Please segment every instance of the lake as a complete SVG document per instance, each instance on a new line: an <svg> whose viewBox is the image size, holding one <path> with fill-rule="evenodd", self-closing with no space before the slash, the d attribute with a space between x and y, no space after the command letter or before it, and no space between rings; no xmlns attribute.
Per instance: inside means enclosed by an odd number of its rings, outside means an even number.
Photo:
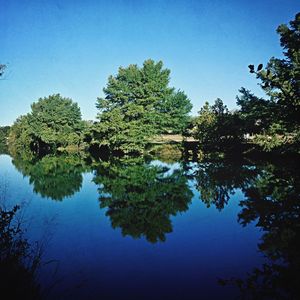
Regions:
<svg viewBox="0 0 300 300"><path fill-rule="evenodd" d="M67 155L27 159L0 155L0 176L1 200L7 208L20 203L27 238L33 244L36 240L43 248L42 262L37 277L45 299L238 299L295 299L299 292L299 280L296 275L299 270L299 163L294 160L276 162L269 160L247 160L243 159L196 162L179 160L166 162L156 159L116 159L112 161L103 161L87 156Z"/></svg>

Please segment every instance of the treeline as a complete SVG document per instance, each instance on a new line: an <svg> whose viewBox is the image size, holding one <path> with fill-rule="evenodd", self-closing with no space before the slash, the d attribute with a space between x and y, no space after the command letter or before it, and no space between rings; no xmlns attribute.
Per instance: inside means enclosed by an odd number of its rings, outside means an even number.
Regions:
<svg viewBox="0 0 300 300"><path fill-rule="evenodd" d="M3 126L5 127L0 127L0 143L5 144L6 144L6 140L8 136L10 128L9 126Z"/></svg>
<svg viewBox="0 0 300 300"><path fill-rule="evenodd" d="M0 127L0 154L8 152L7 151L7 141L10 128L9 126L3 126L5 127Z"/></svg>
<svg viewBox="0 0 300 300"><path fill-rule="evenodd" d="M126 68L120 67L117 75L108 77L108 82L104 90L104 96L97 99L98 116L96 122L82 121L80 109L71 99L65 98L58 94L43 98L32 104L30 113L17 119L10 130L8 140L9 145L15 151L30 150L36 152L46 150L50 152L60 150L104 149L110 153L143 153L147 145L156 135L165 134L177 134L190 135L199 141L199 149L203 151L229 151L246 143L250 143L264 151L299 152L300 130L299 122L300 118L300 12L289 25L280 25L277 30L283 50L283 59L271 58L265 68L262 64L257 66L249 65L249 69L256 77L266 96L260 99L245 88L240 88L240 94L237 98L238 109L230 112L221 99L217 99L213 105L207 103L201 108L197 117L192 118L189 114L192 108L191 102L184 92L169 86L170 80L170 70L164 68L161 61L146 60L141 67L134 65L130 65Z"/></svg>
<svg viewBox="0 0 300 300"><path fill-rule="evenodd" d="M125 153L142 153L147 143L156 135L166 133L181 133L187 126L190 119L189 114L192 108L191 102L183 91L177 90L169 86L170 76L170 70L164 69L161 61L146 60L141 68L136 65L131 65L126 68L119 68L118 75L109 77L107 85L104 89L105 97L97 99L96 105L99 111L96 122L82 121L80 109L71 99L65 98L57 94L39 100L31 105L31 112L18 118L11 128L8 139L8 145L16 151L30 150L36 152L74 149L81 150L92 147L104 149L112 153L116 152Z"/></svg>

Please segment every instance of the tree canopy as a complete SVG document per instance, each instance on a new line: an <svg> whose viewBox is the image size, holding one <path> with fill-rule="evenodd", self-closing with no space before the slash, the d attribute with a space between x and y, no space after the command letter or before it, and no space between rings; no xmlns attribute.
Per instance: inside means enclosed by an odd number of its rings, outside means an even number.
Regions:
<svg viewBox="0 0 300 300"><path fill-rule="evenodd" d="M9 126L2 126L4 127L0 127L0 143L6 144L4 143L6 143L6 139L8 136L8 135L10 128Z"/></svg>
<svg viewBox="0 0 300 300"><path fill-rule="evenodd" d="M160 134L166 132L172 132L176 133L181 132L186 125L188 120L188 114L192 107L190 101L182 91L177 91L173 88L169 87L170 75L170 70L163 68L163 63L160 61L156 63L152 60L146 60L141 68L136 65L130 65L126 68L120 67L116 76L110 76L106 87L104 90L105 98L99 97L96 105L99 110L98 118L99 122L94 129L94 139L101 145L107 146L112 150L119 150L125 153L134 152L142 152L147 141L156 134Z"/></svg>
<svg viewBox="0 0 300 300"><path fill-rule="evenodd" d="M236 112L230 112L219 97L212 106L207 101L204 105L200 110L198 117L194 121L194 127L193 134L196 139L199 140L200 148L203 150L222 150L234 147L237 144L239 144L242 136L241 125L241 120L239 116Z"/></svg>
<svg viewBox="0 0 300 300"><path fill-rule="evenodd" d="M31 104L31 112L24 116L19 117L15 122L10 130L9 141L10 144L18 148L30 148L39 151L42 146L52 150L61 147L65 147L69 145L79 145L82 139L82 133L84 125L81 119L81 113L77 103L74 103L71 99L62 97L58 93L45 98L41 98L35 103Z"/></svg>
<svg viewBox="0 0 300 300"><path fill-rule="evenodd" d="M300 19L300 13L298 13L295 18L289 25L280 25L277 30L283 50L283 58L280 59L272 57L265 68L261 63L256 67L253 65L249 65L250 73L254 73L260 81L260 85L265 93L266 97L258 97L245 88L240 88L240 94L237 98L237 105L241 108L234 112L229 112L220 99L216 100L215 104L211 107L207 102L199 112L199 116L194 121L194 136L199 140L201 148L215 149L220 150L228 150L228 146L240 143L247 135L252 135L252 143L261 146L263 150L270 151L276 149L285 152L289 150L299 152L300 136Z"/></svg>
<svg viewBox="0 0 300 300"><path fill-rule="evenodd" d="M264 69L262 63L255 69L255 65L249 65L250 72L255 74L260 81L260 85L268 98L264 99L256 97L244 88L240 90L242 95L238 98L237 104L241 107L241 115L246 120L247 130L257 134L256 138L256 142L262 146L265 150L271 150L283 146L287 149L291 143L293 147L298 147L300 139L300 44L300 13L298 13L293 21L290 22L289 26L285 24L281 25L277 28L277 32L280 36L280 42L283 49L283 53L284 57L281 59L272 57Z"/></svg>

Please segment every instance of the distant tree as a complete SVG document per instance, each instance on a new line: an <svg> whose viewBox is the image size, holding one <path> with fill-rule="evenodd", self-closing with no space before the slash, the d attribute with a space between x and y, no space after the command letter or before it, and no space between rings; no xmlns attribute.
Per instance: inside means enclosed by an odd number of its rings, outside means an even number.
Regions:
<svg viewBox="0 0 300 300"><path fill-rule="evenodd" d="M29 117L29 113L28 115L21 116L17 118L17 119L12 126L9 133L8 140L8 144L9 148L12 153L17 152L26 151L30 151L30 145L34 142L33 138L34 134L30 125Z"/></svg>
<svg viewBox="0 0 300 300"><path fill-rule="evenodd" d="M200 145L206 145L210 143L214 143L215 142L217 138L216 133L216 128L217 118L208 102L205 102L204 106L202 107L198 113L199 114L195 121L194 122L195 126L194 137L199 140Z"/></svg>
<svg viewBox="0 0 300 300"><path fill-rule="evenodd" d="M3 76L4 72L5 68L6 70L6 65L2 64L0 64L0 78Z"/></svg>
<svg viewBox="0 0 300 300"><path fill-rule="evenodd" d="M220 98L217 98L211 107L207 101L201 109L200 109L198 117L194 121L194 126L195 126L193 135L199 142L201 150L224 150L233 147L237 144L239 144L242 134L240 127L241 121L238 114L229 112L226 106Z"/></svg>
<svg viewBox="0 0 300 300"><path fill-rule="evenodd" d="M110 150L118 150L125 153L134 152L142 152L149 139L155 135L165 132L179 132L185 126L191 106L190 102L184 93L180 91L176 92L168 86L169 80L170 70L164 69L161 61L156 63L152 60L146 60L141 69L136 65L131 65L126 68L120 67L117 75L109 77L107 86L104 88L105 98L99 98L96 105L99 110L98 118L99 122L94 129L94 140L98 142L101 146L108 146Z"/></svg>
<svg viewBox="0 0 300 300"><path fill-rule="evenodd" d="M8 149L7 148L7 140L10 128L9 126L3 126L5 127L0 127L0 154L2 153L6 153Z"/></svg>
<svg viewBox="0 0 300 300"><path fill-rule="evenodd" d="M56 149L59 147L65 147L69 145L79 145L82 139L82 132L84 128L84 125L81 119L81 113L77 103L73 103L71 99L62 97L58 94L44 98L40 98L37 102L32 104L31 107L32 111L28 114L17 119L12 127L9 138L9 143L18 147L29 148L33 148L38 152L42 146L50 150Z"/></svg>
<svg viewBox="0 0 300 300"><path fill-rule="evenodd" d="M4 127L0 127L0 143L6 143L6 139L8 136L10 128L10 126L2 126Z"/></svg>

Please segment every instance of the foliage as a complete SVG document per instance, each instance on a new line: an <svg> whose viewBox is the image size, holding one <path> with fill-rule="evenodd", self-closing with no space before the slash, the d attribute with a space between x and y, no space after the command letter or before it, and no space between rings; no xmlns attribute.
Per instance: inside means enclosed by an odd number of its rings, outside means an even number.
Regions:
<svg viewBox="0 0 300 300"><path fill-rule="evenodd" d="M20 207L16 206L10 210L5 209L1 203L0 208L0 263L1 293L11 299L41 299L41 292L36 280L36 272L40 264L41 254L34 249L24 236L24 231L21 226L20 222L17 218L17 213Z"/></svg>
<svg viewBox="0 0 300 300"><path fill-rule="evenodd" d="M158 110L158 119L156 123L157 129L160 133L169 133L180 134L184 131L188 124L190 120L189 114L192 108L192 105L186 94L182 91L173 92L173 91L171 95L164 100L160 105L161 106Z"/></svg>
<svg viewBox="0 0 300 300"><path fill-rule="evenodd" d="M5 127L0 127L0 153L6 153L7 151L7 140L10 128L9 126L3 126Z"/></svg>
<svg viewBox="0 0 300 300"><path fill-rule="evenodd" d="M300 113L300 16L299 12L293 21L290 22L290 26L286 25L280 25L276 31L280 36L280 41L284 51L284 59L271 58L264 69L261 63L255 71L254 65L249 65L250 72L255 74L260 81L260 85L268 97L268 100L256 97L248 91L244 89L241 90L242 96L238 98L237 104L241 106L241 114L247 125L245 128L246 132L259 134L255 141L267 151L280 148L285 152L285 148L291 148L290 144L294 144L294 151L299 151Z"/></svg>
<svg viewBox="0 0 300 300"><path fill-rule="evenodd" d="M175 92L174 89L168 86L170 71L167 69L163 69L163 63L160 61L156 63L152 60L146 60L141 69L136 65L130 65L126 68L120 67L117 75L108 77L108 83L104 90L105 98L99 98L96 105L99 110L98 117L99 121L94 128L94 142L102 146L106 146L112 151L116 150L124 153L143 152L146 144L155 134L159 134L165 132L179 132L185 127L188 120L188 114L191 109L190 101L184 93L180 91Z"/></svg>
<svg viewBox="0 0 300 300"><path fill-rule="evenodd" d="M217 122L215 114L213 112L211 107L207 101L199 111L199 115L195 122L196 128L194 135L195 138L198 139L200 144L207 144L212 140L210 139L216 140L216 135L215 137L216 131L216 124Z"/></svg>
<svg viewBox="0 0 300 300"><path fill-rule="evenodd" d="M290 22L290 26L284 25L280 25L277 30L280 35L280 41L284 51L284 59L271 58L265 68L260 63L256 69L254 65L249 65L250 72L255 74L260 81L260 85L267 97L267 99L257 97L248 90L241 88L240 91L241 95L237 96L237 105L240 106L240 110L232 113L229 112L220 99L216 100L215 104L211 106L207 103L202 107L197 118L194 122L193 136L200 141L201 150L209 150L226 151L231 150L231 146L237 145L246 140L252 135L251 142L259 146L265 151L272 151L277 149L283 152L291 151L299 153L300 137L300 50L300 13L298 13L293 21Z"/></svg>
<svg viewBox="0 0 300 300"><path fill-rule="evenodd" d="M3 126L5 127L0 127L0 143L4 143L4 144L6 143L6 139L8 136L9 131L10 127L11 126Z"/></svg>
<svg viewBox="0 0 300 300"><path fill-rule="evenodd" d="M215 102L211 107L207 101L204 105L200 110L198 117L194 121L195 127L193 131L193 135L199 142L201 149L207 150L222 150L233 147L240 142L242 134L240 127L241 121L238 114L229 112L226 106L224 105L222 100L218 98Z"/></svg>
<svg viewBox="0 0 300 300"><path fill-rule="evenodd" d="M274 119L276 108L275 104L271 101L266 100L262 98L257 97L248 90L242 88L238 91L242 94L237 97L237 105L240 106L239 114L243 122L243 129L245 133L256 134L265 130L270 127Z"/></svg>
<svg viewBox="0 0 300 300"><path fill-rule="evenodd" d="M18 118L12 126L9 137L9 145L19 151L31 149L40 152L43 148L51 151L56 149L59 147L65 147L68 145L79 145L82 139L82 132L84 128L84 124L81 120L81 115L80 110L77 104L73 103L71 99L61 97L58 93L45 98L41 98L36 102L31 105L32 112Z"/></svg>
<svg viewBox="0 0 300 300"><path fill-rule="evenodd" d="M123 235L130 235L135 238L145 237L149 242L154 243L158 241L165 241L165 234L172 232L172 226L170 216L174 215L187 209L192 197L192 193L188 187L187 180L183 175L181 170L175 170L171 172L167 167L151 165L147 165L142 161L124 160L122 161L104 163L98 166L94 182L99 186L98 190L100 195L99 199L101 208L107 207L106 215L110 217L113 228L121 227Z"/></svg>
<svg viewBox="0 0 300 300"><path fill-rule="evenodd" d="M32 127L31 129L29 114L23 116L21 116L17 118L17 119L12 126L9 133L8 140L8 145L10 153L24 152L28 152L30 151L30 147L34 141L33 136Z"/></svg>
<svg viewBox="0 0 300 300"><path fill-rule="evenodd" d="M155 145L150 147L148 151L149 155L154 158L166 163L174 163L179 161L182 157L183 152L182 154L183 149L182 145L178 144L162 144L158 145Z"/></svg>

